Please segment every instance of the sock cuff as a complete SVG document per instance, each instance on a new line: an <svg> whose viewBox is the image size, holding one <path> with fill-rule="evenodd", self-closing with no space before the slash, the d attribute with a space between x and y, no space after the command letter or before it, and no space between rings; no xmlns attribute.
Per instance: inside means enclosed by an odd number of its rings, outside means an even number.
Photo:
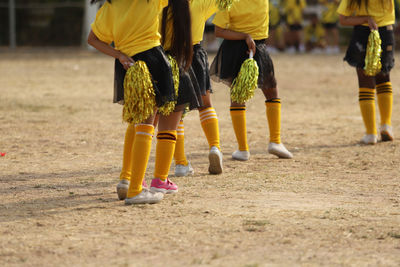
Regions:
<svg viewBox="0 0 400 267"><path fill-rule="evenodd" d="M375 88L368 88L360 87L359 90L360 94L362 92L370 93L374 93L375 92Z"/></svg>
<svg viewBox="0 0 400 267"><path fill-rule="evenodd" d="M215 114L215 109L213 107L210 107L203 109L199 111L200 116L203 114L211 112L214 112Z"/></svg>
<svg viewBox="0 0 400 267"><path fill-rule="evenodd" d="M233 113L241 113L246 111L246 107L245 106L243 107L232 107L231 105L230 110L230 112Z"/></svg>
<svg viewBox="0 0 400 267"><path fill-rule="evenodd" d="M273 108L280 107L281 105L281 103L279 102L267 102L266 100L265 104L267 108Z"/></svg>
<svg viewBox="0 0 400 267"><path fill-rule="evenodd" d="M184 126L183 121L180 121L179 125L178 123L177 131L176 131L178 136L180 135L184 135Z"/></svg>
<svg viewBox="0 0 400 267"><path fill-rule="evenodd" d="M177 131L175 130L167 130L163 131L159 131L157 135L157 140L164 141L170 141L175 142L177 138Z"/></svg>
<svg viewBox="0 0 400 267"><path fill-rule="evenodd" d="M154 126L150 124L137 124L135 128L136 131L136 135L146 135L153 136L154 132Z"/></svg>
<svg viewBox="0 0 400 267"><path fill-rule="evenodd" d="M218 119L217 115L214 108L212 107L205 109L199 112L200 118L201 123L203 123L209 120L216 119Z"/></svg>
<svg viewBox="0 0 400 267"><path fill-rule="evenodd" d="M359 88L359 101L374 101L375 99L375 89L371 88Z"/></svg>
<svg viewBox="0 0 400 267"><path fill-rule="evenodd" d="M390 81L382 83L376 85L376 88L384 87L389 86L391 87L392 85Z"/></svg>
<svg viewBox="0 0 400 267"><path fill-rule="evenodd" d="M390 93L391 95L392 91L392 86L391 82L386 82L384 83L383 83L376 85L377 93L378 94L386 93Z"/></svg>
<svg viewBox="0 0 400 267"><path fill-rule="evenodd" d="M281 103L281 99L279 98L271 98L273 99L268 99L264 102L267 103L276 103L280 104Z"/></svg>

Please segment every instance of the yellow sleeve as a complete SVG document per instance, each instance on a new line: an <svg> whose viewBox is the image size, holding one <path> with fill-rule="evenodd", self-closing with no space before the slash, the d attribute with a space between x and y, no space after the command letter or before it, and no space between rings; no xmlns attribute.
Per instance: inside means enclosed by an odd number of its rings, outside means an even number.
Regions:
<svg viewBox="0 0 400 267"><path fill-rule="evenodd" d="M304 9L306 6L306 0L302 0L300 3L301 8Z"/></svg>
<svg viewBox="0 0 400 267"><path fill-rule="evenodd" d="M203 9L205 17L206 20L212 16L212 15L218 11L218 6L217 8L216 1L214 0L204 0L204 9Z"/></svg>
<svg viewBox="0 0 400 267"><path fill-rule="evenodd" d="M168 0L159 0L159 10L161 10L165 7L168 6Z"/></svg>
<svg viewBox="0 0 400 267"><path fill-rule="evenodd" d="M113 25L113 23L112 25L113 19L111 10L110 5L107 1L97 12L95 21L91 24L91 28L93 32L96 36L98 38L102 41L108 44L112 43L113 39L112 29Z"/></svg>
<svg viewBox="0 0 400 267"><path fill-rule="evenodd" d="M217 26L221 28L226 29L229 27L230 21L229 16L229 12L227 11L218 11L216 14L216 15L212 22Z"/></svg>
<svg viewBox="0 0 400 267"><path fill-rule="evenodd" d="M353 13L347 9L348 3L348 1L346 0L342 0L340 3L338 8L337 9L337 13L338 13L345 16L349 16Z"/></svg>

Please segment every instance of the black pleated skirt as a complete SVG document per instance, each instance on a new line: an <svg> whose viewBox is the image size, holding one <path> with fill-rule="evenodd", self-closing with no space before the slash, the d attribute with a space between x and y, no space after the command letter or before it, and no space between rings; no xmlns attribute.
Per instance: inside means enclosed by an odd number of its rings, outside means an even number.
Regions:
<svg viewBox="0 0 400 267"><path fill-rule="evenodd" d="M351 40L346 52L344 59L350 65L357 68L364 68L365 64L366 49L370 32L370 28L366 26L359 25L354 27ZM382 43L381 41L382 54L381 55L382 73L389 73L394 66L394 56L393 52L395 47L394 35L393 30L393 25L388 25L390 26L379 27L379 32Z"/></svg>

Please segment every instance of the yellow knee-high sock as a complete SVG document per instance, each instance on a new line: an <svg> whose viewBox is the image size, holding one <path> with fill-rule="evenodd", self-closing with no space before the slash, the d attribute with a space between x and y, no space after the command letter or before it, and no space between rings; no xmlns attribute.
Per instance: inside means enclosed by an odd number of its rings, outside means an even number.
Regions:
<svg viewBox="0 0 400 267"><path fill-rule="evenodd" d="M380 114L381 120L381 125L388 124L386 125L391 125L392 107L393 100L392 89L392 85L390 81L388 82L382 83L377 85L376 87L377 91L377 97Z"/></svg>
<svg viewBox="0 0 400 267"><path fill-rule="evenodd" d="M142 183L145 173L147 166L148 160L150 155L151 147L152 137L154 133L154 126L147 124L138 124L135 128L136 132L132 150L132 155L134 159L132 163L132 175L130 184L127 196L129 198L133 197L139 194L142 190Z"/></svg>
<svg viewBox="0 0 400 267"><path fill-rule="evenodd" d="M185 167L188 163L185 153L184 144L184 125L183 120L181 120L178 125L177 134L177 138L176 142L174 156L176 166L177 165L185 165Z"/></svg>
<svg viewBox="0 0 400 267"><path fill-rule="evenodd" d="M234 107L230 106L230 112L232 123L236 137L239 146L239 150L243 151L247 151L249 150L247 140L246 118L246 107Z"/></svg>
<svg viewBox="0 0 400 267"><path fill-rule="evenodd" d="M281 125L281 103L279 98L275 98L268 100L265 102L266 106L266 112L268 123L270 135L270 142L279 144L280 143L281 143L280 133Z"/></svg>
<svg viewBox="0 0 400 267"><path fill-rule="evenodd" d="M376 125L375 104L375 89L369 88L359 88L359 103L361 112L365 127L366 127L366 133L368 134L372 134L376 135L377 133Z"/></svg>
<svg viewBox="0 0 400 267"><path fill-rule="evenodd" d="M132 169L132 152L133 144L135 136L135 125L133 124L129 124L126 131L124 143L123 157L122 168L120 175L120 180L129 180L131 179Z"/></svg>
<svg viewBox="0 0 400 267"><path fill-rule="evenodd" d="M166 131L159 131L157 135L157 139L156 154L155 164L154 177L163 180L167 179L171 163L174 153L177 135L176 130L168 130Z"/></svg>
<svg viewBox="0 0 400 267"><path fill-rule="evenodd" d="M199 111L199 114L202 127L207 139L210 148L213 146L219 147L217 148L220 149L219 126L218 123L218 118L214 108L210 107Z"/></svg>

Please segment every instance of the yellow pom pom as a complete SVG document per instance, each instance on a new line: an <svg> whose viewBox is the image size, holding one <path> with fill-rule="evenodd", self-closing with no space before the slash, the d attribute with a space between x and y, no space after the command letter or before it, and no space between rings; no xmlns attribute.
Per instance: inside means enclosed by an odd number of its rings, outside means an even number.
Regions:
<svg viewBox="0 0 400 267"><path fill-rule="evenodd" d="M179 69L178 65L176 61L172 56L168 54L167 56L171 66L173 79L175 92L176 99L177 99L179 87ZM175 109L176 101L172 101L166 103L162 106L159 108L159 112L164 115L168 115Z"/></svg>
<svg viewBox="0 0 400 267"><path fill-rule="evenodd" d="M259 71L257 63L250 55L250 58L245 60L242 64L239 72L237 77L233 80L231 90L231 98L234 102L243 104L254 96L254 91L258 86L258 81Z"/></svg>
<svg viewBox="0 0 400 267"><path fill-rule="evenodd" d="M143 61L137 61L127 70L124 81L124 98L123 117L123 121L130 123L142 123L153 114L156 105L155 100L155 94L150 72L145 62Z"/></svg>
<svg viewBox="0 0 400 267"><path fill-rule="evenodd" d="M228 10L230 9L232 5L235 0L216 0L216 4L219 10Z"/></svg>
<svg viewBox="0 0 400 267"><path fill-rule="evenodd" d="M380 72L382 67L380 58L382 51L381 45L381 41L379 33L377 30L372 30L370 34L369 34L366 54L365 61L364 73L369 76L374 76Z"/></svg>

